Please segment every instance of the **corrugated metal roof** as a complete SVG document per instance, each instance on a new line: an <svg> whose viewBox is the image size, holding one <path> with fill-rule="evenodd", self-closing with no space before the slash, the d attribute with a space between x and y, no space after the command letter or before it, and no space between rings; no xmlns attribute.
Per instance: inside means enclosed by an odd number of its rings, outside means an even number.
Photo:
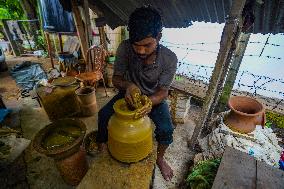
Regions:
<svg viewBox="0 0 284 189"><path fill-rule="evenodd" d="M192 21L219 23L224 23L232 4L232 0L118 0L89 0L89 2L97 7L104 15L109 26L113 28L123 25L127 25L129 16L135 9L144 5L151 5L160 11L163 17L165 27L176 28L186 27L190 26ZM253 11L255 16L255 21L253 26L249 32L256 33L284 33L284 0L255 0L255 3Z"/></svg>

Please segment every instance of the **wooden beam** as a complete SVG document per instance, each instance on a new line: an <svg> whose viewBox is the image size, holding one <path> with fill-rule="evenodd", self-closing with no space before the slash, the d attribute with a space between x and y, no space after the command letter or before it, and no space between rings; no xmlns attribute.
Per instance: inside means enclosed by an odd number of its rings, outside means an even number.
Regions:
<svg viewBox="0 0 284 189"><path fill-rule="evenodd" d="M98 27L100 39L100 44L107 50L108 47L106 39L106 34L104 28L104 26L100 26L102 27Z"/></svg>
<svg viewBox="0 0 284 189"><path fill-rule="evenodd" d="M11 45L12 49L13 52L15 56L20 56L20 51L15 41L14 39L13 41L13 37L12 34L10 32L7 22L7 20L3 20L2 19L3 27L5 34L9 41Z"/></svg>
<svg viewBox="0 0 284 189"><path fill-rule="evenodd" d="M73 16L75 24L79 39L82 53L83 57L86 63L87 52L88 48L86 37L86 33L85 32L83 23L78 6L79 6L76 0L72 0L72 8Z"/></svg>
<svg viewBox="0 0 284 189"><path fill-rule="evenodd" d="M59 44L60 48L60 53L63 53L63 48L62 35L61 33L58 33Z"/></svg>
<svg viewBox="0 0 284 189"><path fill-rule="evenodd" d="M284 187L284 171L281 170L271 166L261 161L257 161L257 169L256 173L257 175L256 188L259 189L279 189Z"/></svg>
<svg viewBox="0 0 284 189"><path fill-rule="evenodd" d="M86 37L88 48L92 46L93 44L92 30L91 25L90 17L89 6L88 0L84 0L83 8L84 12L85 22L85 27Z"/></svg>
<svg viewBox="0 0 284 189"><path fill-rule="evenodd" d="M210 81L208 89L206 93L205 102L203 105L202 110L200 114L198 123L195 128L192 137L190 141L191 147L194 148L199 137L203 129L208 123L213 113L222 89L224 83L225 77L229 67L230 62L234 49L234 44L237 38L240 31L240 21L243 8L245 4L246 0L233 0L229 16L226 21L221 38L220 47L218 55L216 62Z"/></svg>
<svg viewBox="0 0 284 189"><path fill-rule="evenodd" d="M52 68L54 68L54 64L52 52L52 48L49 34L48 32L45 32L45 35L48 47L48 54L50 58Z"/></svg>
<svg viewBox="0 0 284 189"><path fill-rule="evenodd" d="M93 0L89 0L89 7L94 13L95 11L95 14L99 17L104 17L102 10L101 12L100 9L95 5L93 4L95 3L91 1Z"/></svg>
<svg viewBox="0 0 284 189"><path fill-rule="evenodd" d="M235 53L234 54L231 65L226 78L224 88L219 100L218 105L216 109L216 112L221 112L226 110L228 100L229 100L238 72L244 55L246 48L250 38L250 33L241 33L238 40Z"/></svg>
<svg viewBox="0 0 284 189"><path fill-rule="evenodd" d="M257 180L256 171L256 160L251 156L245 153L230 147L227 147L224 153L216 176L213 184L212 189L231 189L235 188L242 189L256 189L256 178Z"/></svg>

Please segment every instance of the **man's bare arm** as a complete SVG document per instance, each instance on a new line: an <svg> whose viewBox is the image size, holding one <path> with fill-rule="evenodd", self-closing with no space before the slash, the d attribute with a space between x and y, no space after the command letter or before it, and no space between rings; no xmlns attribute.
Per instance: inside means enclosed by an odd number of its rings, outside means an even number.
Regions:
<svg viewBox="0 0 284 189"><path fill-rule="evenodd" d="M160 88L152 95L148 97L151 99L152 103L153 106L158 104L162 102L162 101L168 97L168 89L162 88Z"/></svg>

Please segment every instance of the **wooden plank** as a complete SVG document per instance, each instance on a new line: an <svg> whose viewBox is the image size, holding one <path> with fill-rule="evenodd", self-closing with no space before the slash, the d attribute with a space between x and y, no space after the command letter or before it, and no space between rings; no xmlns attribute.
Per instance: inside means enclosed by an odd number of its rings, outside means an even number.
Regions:
<svg viewBox="0 0 284 189"><path fill-rule="evenodd" d="M200 99L201 99L205 98L206 90L206 85L202 84L198 84L194 82L192 82L188 79L184 77L182 81L176 81L175 79L171 85L171 88L176 89L180 91L182 91L187 94L189 94L194 97Z"/></svg>
<svg viewBox="0 0 284 189"><path fill-rule="evenodd" d="M88 0L84 0L83 6L85 21L85 27L86 37L88 48L92 46L92 31L90 18L89 5Z"/></svg>
<svg viewBox="0 0 284 189"><path fill-rule="evenodd" d="M240 19L243 8L245 4L246 0L233 0L230 12L229 17L226 22L224 28L221 38L220 47L218 55L216 62L210 81L207 92L206 93L205 102L202 108L202 112L200 115L199 121L194 130L192 137L190 141L192 149L194 148L202 131L204 126L206 126L210 119L213 113L222 89L224 83L225 77L229 67L231 57L233 53L233 43L236 41L239 30Z"/></svg>
<svg viewBox="0 0 284 189"><path fill-rule="evenodd" d="M54 68L54 64L52 52L52 48L49 34L48 32L45 32L45 35L48 47L48 54L50 58L52 68Z"/></svg>
<svg viewBox="0 0 284 189"><path fill-rule="evenodd" d="M65 52L63 50L62 35L61 33L58 33L58 36L60 48L60 53L61 53Z"/></svg>
<svg viewBox="0 0 284 189"><path fill-rule="evenodd" d="M80 47L80 43L77 37L75 36L68 36L68 37L63 46L63 52L68 52L72 54L73 53L76 51L78 51Z"/></svg>
<svg viewBox="0 0 284 189"><path fill-rule="evenodd" d="M284 171L280 170L270 166L263 162L259 161L257 161L257 189L279 189L284 188Z"/></svg>
<svg viewBox="0 0 284 189"><path fill-rule="evenodd" d="M78 4L76 0L72 0L72 8L73 16L75 24L79 39L82 52L83 57L86 63L86 61L88 47L85 32L83 25L83 23L78 6Z"/></svg>
<svg viewBox="0 0 284 189"><path fill-rule="evenodd" d="M100 43L107 51L108 47L106 39L106 34L104 28L104 26L100 26L102 27L98 27L100 39Z"/></svg>
<svg viewBox="0 0 284 189"><path fill-rule="evenodd" d="M9 28L7 24L7 20L2 20L4 32L5 32L6 36L8 39L11 45L12 49L13 52L15 56L20 56L20 51L16 43L13 39L13 37L11 33L10 32Z"/></svg>
<svg viewBox="0 0 284 189"><path fill-rule="evenodd" d="M234 188L243 189L255 189L256 187L256 162L253 157L252 157L245 153L237 150L230 147L227 147L225 151L219 168L213 184L212 189L236 189Z"/></svg>

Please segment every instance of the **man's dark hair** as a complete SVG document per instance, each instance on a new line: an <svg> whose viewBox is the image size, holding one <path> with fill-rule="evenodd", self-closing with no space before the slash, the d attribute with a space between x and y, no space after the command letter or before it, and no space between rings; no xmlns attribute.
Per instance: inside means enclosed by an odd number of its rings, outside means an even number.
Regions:
<svg viewBox="0 0 284 189"><path fill-rule="evenodd" d="M143 6L145 7L137 8L130 16L128 26L130 42L132 43L140 41L148 37L151 37L156 38L161 31L162 29L162 23L161 16L158 11L150 6Z"/></svg>

